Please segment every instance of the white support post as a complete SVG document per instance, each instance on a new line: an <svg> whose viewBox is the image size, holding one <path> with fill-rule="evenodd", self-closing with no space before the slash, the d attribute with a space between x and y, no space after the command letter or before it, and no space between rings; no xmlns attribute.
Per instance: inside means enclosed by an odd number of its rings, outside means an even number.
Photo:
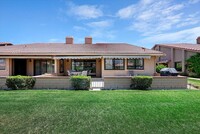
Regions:
<svg viewBox="0 0 200 134"><path fill-rule="evenodd" d="M171 48L171 68L172 68L176 67L174 65L174 48Z"/></svg>
<svg viewBox="0 0 200 134"><path fill-rule="evenodd" d="M185 50L182 50L182 71L184 74L185 70Z"/></svg>
<svg viewBox="0 0 200 134"><path fill-rule="evenodd" d="M57 73L58 67L58 60L56 59L54 59L54 64L55 62L54 67L54 73L57 74L58 72Z"/></svg>

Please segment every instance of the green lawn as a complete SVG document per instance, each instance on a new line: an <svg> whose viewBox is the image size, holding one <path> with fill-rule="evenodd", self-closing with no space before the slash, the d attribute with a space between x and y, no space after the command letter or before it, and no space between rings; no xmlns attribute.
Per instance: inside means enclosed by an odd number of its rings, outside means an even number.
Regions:
<svg viewBox="0 0 200 134"><path fill-rule="evenodd" d="M78 133L82 134L93 133L107 134L106 133L114 134L131 133L135 134L140 133L145 133L149 134L154 133L158 134L173 133L183 134L200 133L200 91L196 90L184 90L136 91L83 91L50 90L22 90L20 91L0 91L0 133L10 133L8 134L17 133Z"/></svg>
<svg viewBox="0 0 200 134"><path fill-rule="evenodd" d="M191 85L195 86L195 87L200 89L200 80L197 80L188 78L188 84L192 84Z"/></svg>

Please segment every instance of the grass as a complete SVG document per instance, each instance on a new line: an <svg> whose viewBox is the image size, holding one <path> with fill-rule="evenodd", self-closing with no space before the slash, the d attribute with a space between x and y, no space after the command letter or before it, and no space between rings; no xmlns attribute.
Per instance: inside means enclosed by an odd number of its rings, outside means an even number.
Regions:
<svg viewBox="0 0 200 134"><path fill-rule="evenodd" d="M132 133L136 134L142 133L146 133L150 134L155 133L159 134L184 133L200 133L200 91L196 90L183 90L137 91L102 91L98 92L86 91L47 90L21 90L17 91L0 91L0 134L9 133L9 134L16 133L62 133L101 133L110 134L117 133L115 134Z"/></svg>
<svg viewBox="0 0 200 134"><path fill-rule="evenodd" d="M200 89L200 80L197 80L188 78L188 84L190 84L199 89Z"/></svg>

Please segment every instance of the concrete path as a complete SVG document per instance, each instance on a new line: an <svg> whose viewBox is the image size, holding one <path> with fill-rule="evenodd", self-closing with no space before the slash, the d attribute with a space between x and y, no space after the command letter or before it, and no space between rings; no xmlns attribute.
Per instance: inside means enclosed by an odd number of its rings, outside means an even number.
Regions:
<svg viewBox="0 0 200 134"><path fill-rule="evenodd" d="M199 80L200 82L200 78L199 78L187 77L190 79Z"/></svg>

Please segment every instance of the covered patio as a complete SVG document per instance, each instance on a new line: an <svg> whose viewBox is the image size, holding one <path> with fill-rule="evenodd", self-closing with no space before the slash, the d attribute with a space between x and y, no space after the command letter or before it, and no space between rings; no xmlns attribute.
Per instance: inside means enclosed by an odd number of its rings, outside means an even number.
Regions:
<svg viewBox="0 0 200 134"><path fill-rule="evenodd" d="M97 77L101 77L101 71L102 73L101 66L101 62L102 60L100 56L54 56L56 57L50 56L31 56L26 57L22 56L17 56L15 57L5 57L10 59L11 69L10 68L11 75L19 75L38 76L67 76L80 74L84 71L86 71L88 76ZM72 73L70 75L69 71L70 72Z"/></svg>

